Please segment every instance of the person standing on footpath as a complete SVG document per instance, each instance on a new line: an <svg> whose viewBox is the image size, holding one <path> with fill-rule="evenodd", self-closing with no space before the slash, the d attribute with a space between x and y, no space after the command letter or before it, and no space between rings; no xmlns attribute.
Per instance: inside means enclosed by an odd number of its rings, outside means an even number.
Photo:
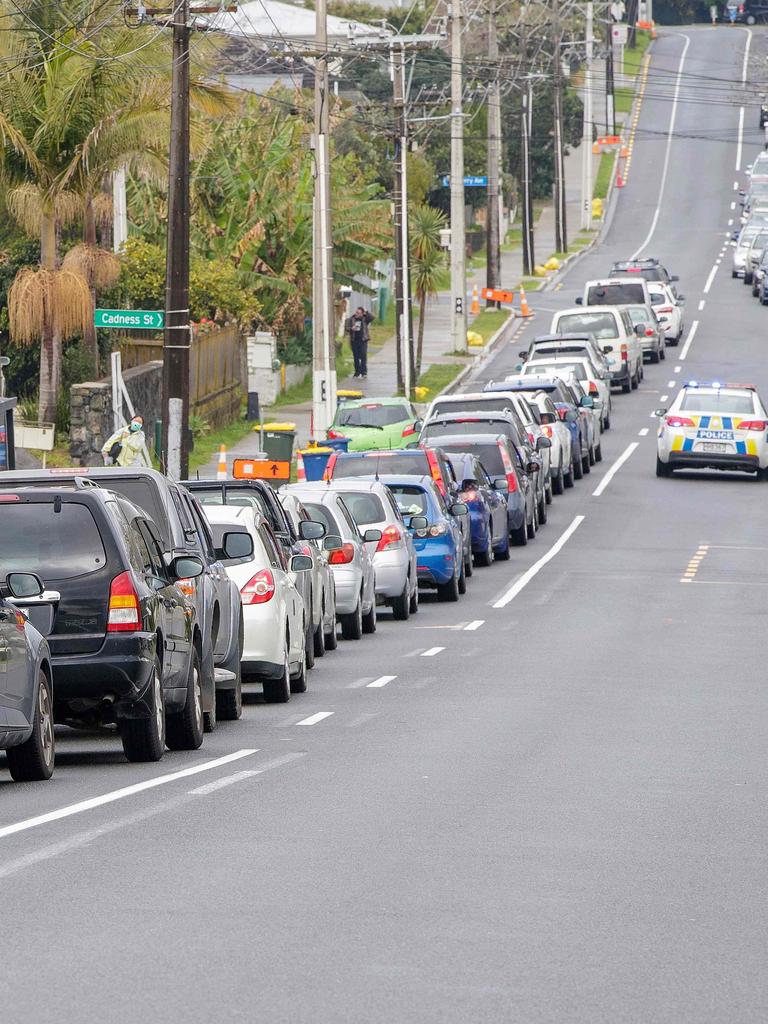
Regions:
<svg viewBox="0 0 768 1024"><path fill-rule="evenodd" d="M367 350L370 337L369 332L369 325L374 319L372 314L357 306L355 313L347 319L345 329L349 336L354 360L354 378L367 378Z"/></svg>
<svg viewBox="0 0 768 1024"><path fill-rule="evenodd" d="M134 415L128 425L115 431L107 440L101 450L105 465L116 465L122 467L127 467L141 464L140 456L145 446L146 440L143 428L144 424L142 416Z"/></svg>

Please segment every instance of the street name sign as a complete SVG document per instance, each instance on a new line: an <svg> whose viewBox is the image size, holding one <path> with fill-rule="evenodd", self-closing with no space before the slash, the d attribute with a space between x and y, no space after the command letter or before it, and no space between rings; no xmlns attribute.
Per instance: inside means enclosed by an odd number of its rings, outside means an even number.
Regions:
<svg viewBox="0 0 768 1024"><path fill-rule="evenodd" d="M464 175L464 187L487 187L487 176L473 175ZM445 175L442 179L442 183L444 187L448 187L450 184L450 175Z"/></svg>
<svg viewBox="0 0 768 1024"><path fill-rule="evenodd" d="M116 329L162 329L164 325L164 310L130 310L108 309L94 309L94 323L96 327Z"/></svg>

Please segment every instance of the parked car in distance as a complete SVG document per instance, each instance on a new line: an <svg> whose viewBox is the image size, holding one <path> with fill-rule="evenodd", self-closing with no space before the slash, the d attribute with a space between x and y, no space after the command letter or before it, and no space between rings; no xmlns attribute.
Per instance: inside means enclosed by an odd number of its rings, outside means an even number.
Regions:
<svg viewBox="0 0 768 1024"><path fill-rule="evenodd" d="M666 358L666 332L653 307L648 307L639 304L625 306L626 310L638 335L643 353L648 356L651 363L657 363Z"/></svg>
<svg viewBox="0 0 768 1024"><path fill-rule="evenodd" d="M377 599L392 608L395 620L407 620L412 613L418 612L418 584L415 548L398 506L387 487L380 481L359 478L337 481L329 485L340 495L362 534L370 528L381 531L379 541L369 541L366 545L372 555Z"/></svg>
<svg viewBox="0 0 768 1024"><path fill-rule="evenodd" d="M678 344L682 336L684 328L682 303L685 297L680 295L676 296L672 293L671 287L659 282L651 282L649 286L653 310L663 329L667 343L674 346Z"/></svg>
<svg viewBox="0 0 768 1024"><path fill-rule="evenodd" d="M411 402L401 397L366 397L360 399L347 401L337 407L333 422L327 432L328 439L350 438L349 450L357 451L400 448L409 441L418 439L419 417Z"/></svg>
<svg viewBox="0 0 768 1024"><path fill-rule="evenodd" d="M583 295L575 300L577 305L592 306L621 306L631 304L637 304L650 305L650 298L646 281L642 274L624 275L614 278L586 281L584 288Z"/></svg>
<svg viewBox="0 0 768 1024"><path fill-rule="evenodd" d="M595 438L594 445L597 461L601 460L600 439L605 418L609 416L610 390L609 383L588 359L564 356L559 358L544 357L531 360L525 364L523 376L557 377L567 380L571 377L578 381L585 393L592 397L595 414Z"/></svg>
<svg viewBox="0 0 768 1024"><path fill-rule="evenodd" d="M5 750L8 769L14 781L44 781L50 779L54 771L55 753L54 721L53 716L52 662L48 645L44 635L50 630L60 594L55 591L46 591L42 582L36 574L24 571L11 571L6 576L0 598L0 642L3 648L3 670L0 674L0 750Z"/></svg>
<svg viewBox="0 0 768 1024"><path fill-rule="evenodd" d="M627 274L640 274L647 281L662 281L668 284L680 280L676 275L670 275L668 271L660 262L658 258L652 257L615 261L610 269L609 278L615 278Z"/></svg>
<svg viewBox="0 0 768 1024"><path fill-rule="evenodd" d="M468 506L470 518L473 556L477 565L488 566L497 558L506 561L509 557L509 536L507 526L507 503L503 493L495 488L493 482L477 456L468 452L455 452L448 456L461 483L460 498Z"/></svg>
<svg viewBox="0 0 768 1024"><path fill-rule="evenodd" d="M376 611L375 573L372 554L366 544L381 539L381 531L372 528L361 534L341 495L323 483L298 483L287 485L284 490L297 496L314 520L325 525L328 531L323 544L329 551L329 563L335 577L337 617L341 625L342 637L346 640L360 640L364 633L375 633L377 620Z"/></svg>
<svg viewBox="0 0 768 1024"><path fill-rule="evenodd" d="M608 357L612 386L621 386L625 394L636 388L643 375L643 353L638 336L627 312L620 306L602 306L577 309L568 309L554 313L550 329L550 333L590 332Z"/></svg>
<svg viewBox="0 0 768 1024"><path fill-rule="evenodd" d="M32 570L60 594L48 640L54 677L53 710L55 722L87 726L117 724L126 757L132 761L156 761L162 758L166 744L173 749L197 749L204 739L201 670L202 637L194 603L180 582L196 578L204 572L200 557L184 553L167 560L163 557L155 524L139 509L120 496L100 488L64 490L20 489L0 493L0 512L4 528L0 536L0 564L11 570Z"/></svg>
<svg viewBox="0 0 768 1024"><path fill-rule="evenodd" d="M522 350L519 354L524 363L527 359L538 358L545 355L586 355L601 371L610 376L610 365L607 356L612 350L612 346L601 347L590 333L569 333L555 335L543 335L533 338L527 350Z"/></svg>
<svg viewBox="0 0 768 1024"><path fill-rule="evenodd" d="M551 398L545 391L534 391L524 392L530 403L535 403L539 410L541 419L541 429L552 442L551 453L550 480L553 493L559 495L565 492L565 475L570 470L572 458L572 444L571 433L567 426L560 418L558 411Z"/></svg>
<svg viewBox="0 0 768 1024"><path fill-rule="evenodd" d="M293 692L304 692L307 686L306 639L306 610L300 593L294 582L295 575L312 570L312 559L306 555L292 555L288 562L268 523L258 510L249 506L210 506L206 509L216 540L237 529L248 534L252 542L251 555L227 561L226 571L237 587L242 605L244 626L242 668L246 680L253 677L262 684L265 702L286 702Z"/></svg>

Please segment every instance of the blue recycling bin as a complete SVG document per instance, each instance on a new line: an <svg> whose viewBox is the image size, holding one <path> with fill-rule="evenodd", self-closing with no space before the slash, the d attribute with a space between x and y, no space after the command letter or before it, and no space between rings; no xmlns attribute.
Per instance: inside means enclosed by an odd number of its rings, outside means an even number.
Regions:
<svg viewBox="0 0 768 1024"><path fill-rule="evenodd" d="M299 453L302 458L305 476L306 481L310 482L321 481L328 462L334 451L329 447L323 446L317 446L302 450Z"/></svg>
<svg viewBox="0 0 768 1024"><path fill-rule="evenodd" d="M332 449L337 452L347 452L351 439L347 437L327 439L322 442L324 446Z"/></svg>

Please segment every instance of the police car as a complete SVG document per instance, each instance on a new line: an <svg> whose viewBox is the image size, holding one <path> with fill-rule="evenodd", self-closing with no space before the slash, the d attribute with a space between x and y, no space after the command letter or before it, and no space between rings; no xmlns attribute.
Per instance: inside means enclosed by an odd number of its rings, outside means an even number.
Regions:
<svg viewBox="0 0 768 1024"><path fill-rule="evenodd" d="M678 468L703 468L755 472L758 479L768 479L768 415L753 385L714 382L710 383L689 382L683 385L669 409L657 409L658 423L656 476L669 476Z"/></svg>

